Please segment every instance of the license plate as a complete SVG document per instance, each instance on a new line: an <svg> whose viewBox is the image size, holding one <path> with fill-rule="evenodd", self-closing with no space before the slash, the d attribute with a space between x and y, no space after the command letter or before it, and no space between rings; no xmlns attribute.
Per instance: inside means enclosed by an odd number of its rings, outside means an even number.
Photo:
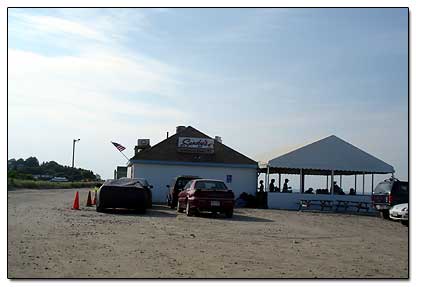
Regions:
<svg viewBox="0 0 422 287"><path fill-rule="evenodd" d="M220 206L220 202L218 201L211 201L211 206Z"/></svg>
<svg viewBox="0 0 422 287"><path fill-rule="evenodd" d="M391 212L392 216L397 216L399 214L396 212L392 212L392 214Z"/></svg>

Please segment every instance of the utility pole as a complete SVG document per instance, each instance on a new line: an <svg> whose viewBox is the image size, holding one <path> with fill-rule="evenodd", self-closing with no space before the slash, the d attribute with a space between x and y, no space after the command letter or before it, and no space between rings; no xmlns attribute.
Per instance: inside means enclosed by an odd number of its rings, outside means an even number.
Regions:
<svg viewBox="0 0 422 287"><path fill-rule="evenodd" d="M73 146L72 161L72 168L74 168L74 159L75 147L75 143L81 140L79 139L73 139Z"/></svg>

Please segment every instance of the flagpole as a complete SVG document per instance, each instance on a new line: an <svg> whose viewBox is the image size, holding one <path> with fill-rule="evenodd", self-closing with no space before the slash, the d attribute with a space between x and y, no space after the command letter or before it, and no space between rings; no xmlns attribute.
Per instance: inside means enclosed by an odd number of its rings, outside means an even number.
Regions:
<svg viewBox="0 0 422 287"><path fill-rule="evenodd" d="M127 156L122 153L124 152L119 152L129 161L130 161L128 157Z"/></svg>

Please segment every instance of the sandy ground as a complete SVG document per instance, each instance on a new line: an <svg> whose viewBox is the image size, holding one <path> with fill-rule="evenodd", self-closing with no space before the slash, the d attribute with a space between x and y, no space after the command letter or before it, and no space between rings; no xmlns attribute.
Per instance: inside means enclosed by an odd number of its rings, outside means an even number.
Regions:
<svg viewBox="0 0 422 287"><path fill-rule="evenodd" d="M164 206L156 205L144 215L127 212L107 213L97 213L94 207L85 207L88 189L68 190L17 190L8 192L8 278L211 278L404 278L408 278L408 228L398 223L374 217L342 214L248 209L236 209L232 220L222 217L214 218L210 216L188 217ZM70 210L76 190L80 192L82 211Z"/></svg>

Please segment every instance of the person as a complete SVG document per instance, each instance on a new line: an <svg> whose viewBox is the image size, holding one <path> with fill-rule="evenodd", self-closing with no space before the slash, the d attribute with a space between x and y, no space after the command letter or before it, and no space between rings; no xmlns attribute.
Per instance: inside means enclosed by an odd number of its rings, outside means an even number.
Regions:
<svg viewBox="0 0 422 287"><path fill-rule="evenodd" d="M313 194L313 188L309 188L304 192L308 194Z"/></svg>
<svg viewBox="0 0 422 287"><path fill-rule="evenodd" d="M264 192L264 189L263 180L260 180L259 192Z"/></svg>
<svg viewBox="0 0 422 287"><path fill-rule="evenodd" d="M334 194L343 194L344 196L344 193L342 189L337 185L336 181L333 182L334 186Z"/></svg>
<svg viewBox="0 0 422 287"><path fill-rule="evenodd" d="M350 188L349 195L356 195L356 190L355 192L354 188Z"/></svg>
<svg viewBox="0 0 422 287"><path fill-rule="evenodd" d="M275 179L271 179L271 182L269 186L269 191L271 192L275 192L275 184L274 186Z"/></svg>
<svg viewBox="0 0 422 287"><path fill-rule="evenodd" d="M288 184L289 180L287 179L285 179L283 186L282 192L289 192L289 189Z"/></svg>

